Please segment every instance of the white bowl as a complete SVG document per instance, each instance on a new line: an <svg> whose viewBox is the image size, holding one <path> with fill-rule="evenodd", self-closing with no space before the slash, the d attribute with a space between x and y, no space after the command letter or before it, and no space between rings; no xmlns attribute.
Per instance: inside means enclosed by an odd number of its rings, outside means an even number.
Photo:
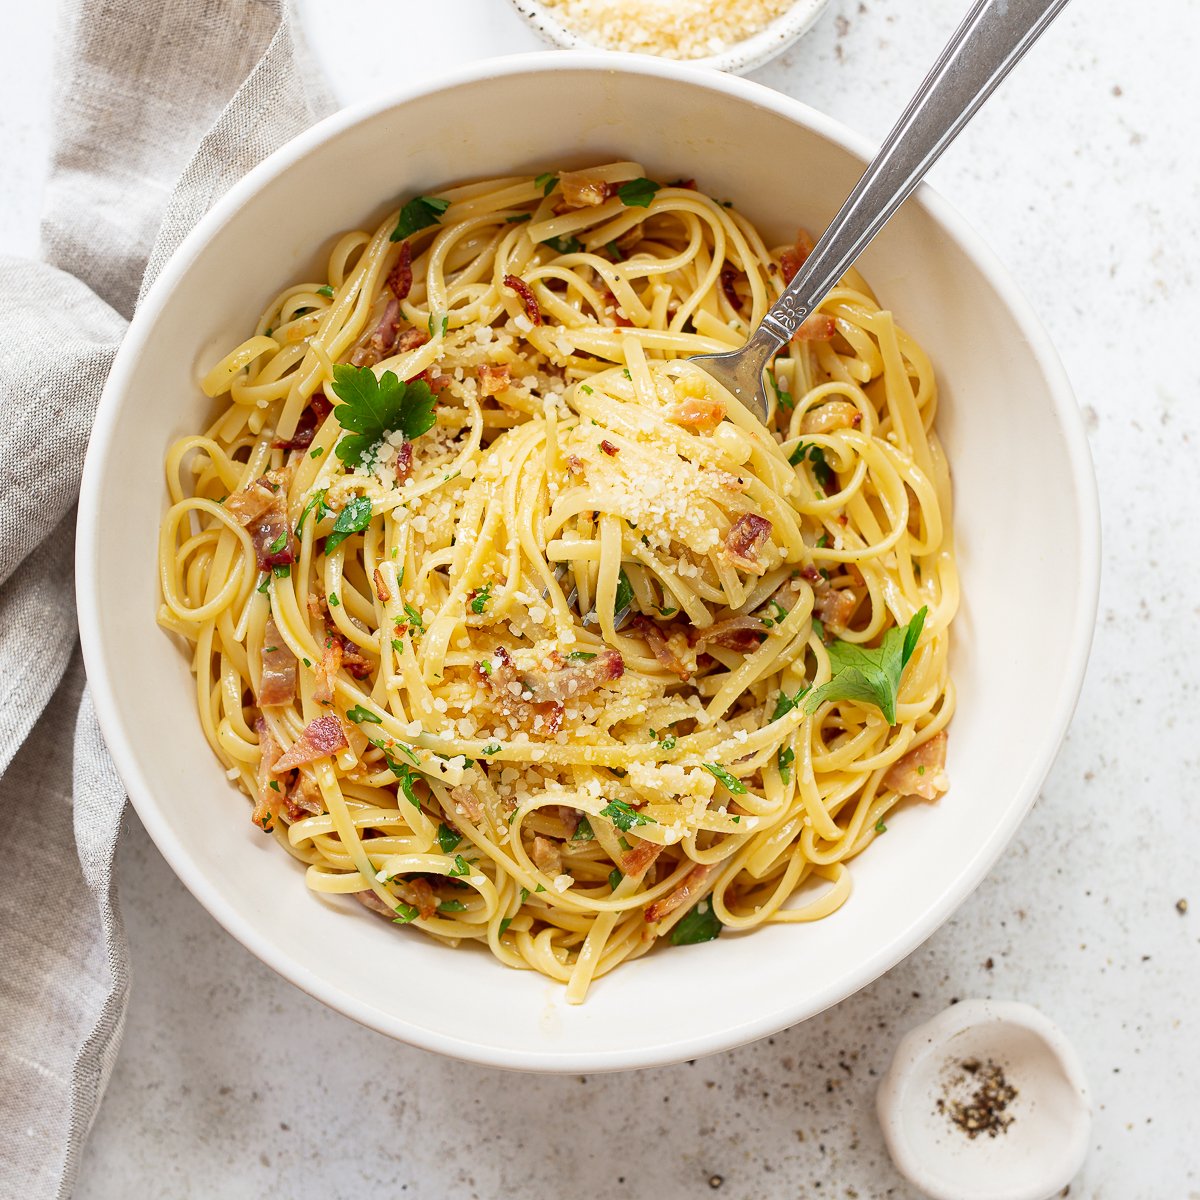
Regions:
<svg viewBox="0 0 1200 1200"><path fill-rule="evenodd" d="M1079 1056L1058 1028L1037 1009L1022 1003L968 999L945 1010L904 1036L877 1091L877 1110L887 1146L898 1170L932 1200L1049 1200L1076 1176L1086 1156L1091 1125L1090 1103ZM976 1086L959 1065L969 1060L998 1063L1016 1094L1003 1112L1012 1122L997 1135L968 1137L937 1106L960 1076L960 1087L969 1097Z"/></svg>
<svg viewBox="0 0 1200 1200"><path fill-rule="evenodd" d="M797 0L775 20L755 34L731 44L718 53L689 60L691 64L739 74L748 72L770 60L794 43L813 26L828 4L828 0ZM604 48L586 40L581 33L559 20L555 10L539 0L511 0L514 7L533 29L549 43L560 48L592 51Z"/></svg>
<svg viewBox="0 0 1200 1200"><path fill-rule="evenodd" d="M943 388L939 426L956 477L956 527L965 604L955 627L952 667L961 698L950 736L951 792L938 804L914 806L889 823L889 833L854 864L855 892L841 911L813 925L772 927L694 947L665 947L598 982L583 1007L568 1008L557 985L380 922L348 900L322 900L307 892L299 865L251 829L245 798L233 789L201 736L187 658L157 626L157 525L165 505L162 456L174 437L201 427L210 409L196 380L246 330L282 283L311 274L337 231L372 226L398 198L462 178L633 157L659 178L694 175L713 196L735 199L774 241L791 240L799 223L821 230L856 180L869 151L862 139L791 99L744 80L646 57L542 53L476 64L442 83L340 113L297 138L230 189L184 242L137 310L100 404L84 471L77 552L79 613L86 662L104 733L140 817L176 873L215 917L254 953L306 991L369 1026L423 1047L489 1064L570 1072L635 1067L686 1059L758 1038L818 1013L869 982L929 937L981 880L1028 810L1066 729L1081 682L1094 622L1098 580L1098 514L1091 464L1079 414L1052 346L1006 273L951 208L926 188L906 205L861 261L870 282L933 356Z"/></svg>

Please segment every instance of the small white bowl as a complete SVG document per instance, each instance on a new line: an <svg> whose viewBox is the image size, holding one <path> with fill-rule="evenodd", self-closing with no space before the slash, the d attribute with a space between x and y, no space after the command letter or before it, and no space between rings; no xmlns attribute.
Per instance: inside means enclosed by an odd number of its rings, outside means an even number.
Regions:
<svg viewBox="0 0 1200 1200"><path fill-rule="evenodd" d="M932 1020L910 1031L899 1043L892 1062L877 1091L877 1111L890 1154L900 1173L933 1200L1049 1200L1075 1177L1086 1155L1092 1115L1080 1060L1062 1033L1039 1011L1023 1003L968 1000L946 1009ZM971 1138L938 1105L957 1084L961 1097L963 1061L998 1064L1016 1093L1003 1113L1012 1123L992 1137L982 1132ZM967 1075L966 1090L974 1088Z"/></svg>
<svg viewBox="0 0 1200 1200"><path fill-rule="evenodd" d="M796 0L789 8L759 32L733 43L719 53L688 60L691 64L705 66L735 74L744 74L765 63L784 51L810 29L827 6L829 0ZM561 48L579 50L608 50L606 46L591 42L558 19L553 10L540 0L510 0L517 11L538 34L551 44Z"/></svg>

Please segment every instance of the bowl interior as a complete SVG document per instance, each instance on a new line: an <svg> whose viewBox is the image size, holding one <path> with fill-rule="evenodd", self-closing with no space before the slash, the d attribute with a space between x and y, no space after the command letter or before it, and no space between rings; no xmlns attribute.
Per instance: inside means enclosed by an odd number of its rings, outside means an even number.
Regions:
<svg viewBox="0 0 1200 1200"><path fill-rule="evenodd" d="M658 178L693 176L715 197L732 199L776 241L790 241L798 224L823 229L862 169L858 143L825 118L753 84L639 59L543 54L484 65L440 89L328 121L289 146L219 203L168 266L134 321L105 394L89 456L80 511L79 586L85 653L106 736L141 817L183 881L231 932L292 981L360 1021L428 1048L502 1065L571 1070L643 1065L686 1058L748 1040L810 1016L859 988L921 942L978 882L1031 803L1068 720L1079 686L1095 602L1095 517L1087 457L1072 401L1041 335L986 254L939 201L927 194L907 204L860 264L877 293L932 355L941 384L940 428L954 473L963 602L952 657L960 704L950 739L951 792L939 804L910 807L854 866L854 893L841 912L817 924L772 928L695 947L665 947L597 983L583 1008L567 1007L557 987L532 974L503 969L483 952L450 950L383 923L348 900L323 900L306 891L301 867L251 827L246 799L231 786L201 736L186 655L155 623L157 525L165 503L162 456L174 437L198 428L209 410L196 379L245 332L272 294L319 263L336 233L365 223L396 199L465 178L632 157Z"/></svg>

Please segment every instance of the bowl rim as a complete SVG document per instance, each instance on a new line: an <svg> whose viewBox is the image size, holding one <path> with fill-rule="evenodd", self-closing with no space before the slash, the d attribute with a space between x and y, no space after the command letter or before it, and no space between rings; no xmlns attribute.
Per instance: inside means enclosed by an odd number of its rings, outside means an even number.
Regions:
<svg viewBox="0 0 1200 1200"><path fill-rule="evenodd" d="M926 183L908 201L920 205L973 263L1002 300L1025 339L1047 386L1064 438L1068 468L1079 517L1079 540L1075 548L1079 586L1063 668L1041 741L1033 748L1013 801L984 844L960 868L941 898L898 936L875 949L850 978L831 983L792 1008L729 1023L708 1034L631 1050L609 1051L515 1050L429 1030L352 996L282 950L244 921L234 906L207 878L163 814L117 707L114 684L105 665L100 629L97 563L101 531L95 516L108 466L116 450L115 425L125 391L164 302L216 232L266 183L351 126L430 93L513 75L579 71L624 72L678 80L767 109L805 127L865 163L874 152L869 140L804 104L763 85L694 65L617 52L538 51L480 61L339 111L292 138L231 186L180 242L139 304L116 356L100 400L84 463L78 508L76 554L76 597L84 662L102 734L143 826L180 880L225 930L268 966L313 997L370 1028L415 1046L481 1065L523 1070L575 1073L666 1065L729 1049L796 1025L856 993L920 946L952 915L984 878L1029 811L1057 753L1077 703L1091 647L1098 602L1100 566L1100 512L1095 477L1083 420L1065 371L1044 328L1006 269L964 218Z"/></svg>
<svg viewBox="0 0 1200 1200"><path fill-rule="evenodd" d="M755 69L780 54L812 28L828 6L830 0L791 0L788 8L756 33L732 43L723 52L685 60L667 60L739 74ZM545 41L560 48L593 53L617 53L586 39L561 22L542 0L510 0L511 4L530 27ZM658 57L639 53L637 57Z"/></svg>

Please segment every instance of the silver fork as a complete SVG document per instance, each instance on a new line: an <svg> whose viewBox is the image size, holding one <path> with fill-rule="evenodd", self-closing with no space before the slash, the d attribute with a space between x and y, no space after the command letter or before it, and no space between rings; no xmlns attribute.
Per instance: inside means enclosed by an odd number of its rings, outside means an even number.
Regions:
<svg viewBox="0 0 1200 1200"><path fill-rule="evenodd" d="M691 358L765 422L769 409L763 374L772 356L786 344L922 179L931 166L1062 9L1068 0L978 0L956 31L861 178L799 271L741 349L728 352Z"/></svg>

